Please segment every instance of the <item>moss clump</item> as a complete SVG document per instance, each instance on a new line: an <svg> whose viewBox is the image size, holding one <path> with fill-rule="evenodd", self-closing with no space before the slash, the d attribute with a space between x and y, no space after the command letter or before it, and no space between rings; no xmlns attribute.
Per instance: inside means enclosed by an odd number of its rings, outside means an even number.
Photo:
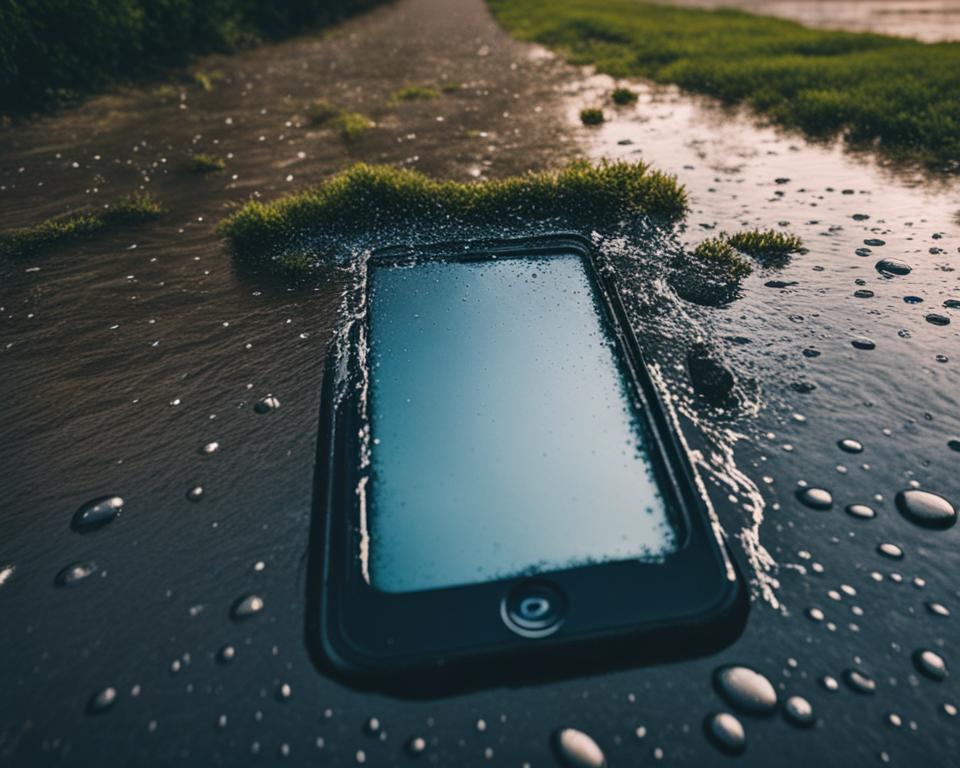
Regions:
<svg viewBox="0 0 960 768"><path fill-rule="evenodd" d="M342 110L337 106L326 100L318 99L309 106L306 111L306 116L310 124L317 127L325 125L341 114Z"/></svg>
<svg viewBox="0 0 960 768"><path fill-rule="evenodd" d="M645 163L577 161L558 171L540 172L485 182L438 181L410 169L358 164L333 176L320 185L270 203L251 201L220 223L218 230L228 241L239 262L273 271L290 271L276 259L286 260L285 254L301 251L303 236L369 231L379 226L456 219L480 223L512 221L519 216L528 219L580 216L596 221L627 214L647 214L673 224L683 217L687 209L687 195L675 178L650 169Z"/></svg>
<svg viewBox="0 0 960 768"><path fill-rule="evenodd" d="M198 153L191 156L186 163L187 170L193 173L204 174L220 171L225 168L225 163L223 159L216 156L204 153Z"/></svg>
<svg viewBox="0 0 960 768"><path fill-rule="evenodd" d="M16 258L38 253L57 245L89 238L114 226L134 224L154 220L162 214L163 207L146 193L136 193L106 206L99 210L49 219L31 227L14 230L0 234L0 256L7 258Z"/></svg>
<svg viewBox="0 0 960 768"><path fill-rule="evenodd" d="M453 93L462 90L464 86L462 82L456 81L450 81L442 84L440 90L444 93Z"/></svg>
<svg viewBox="0 0 960 768"><path fill-rule="evenodd" d="M738 251L752 257L765 267L773 267L780 266L786 263L791 255L801 251L803 247L801 238L795 235L780 232L773 230L744 230L725 237L728 244Z"/></svg>
<svg viewBox="0 0 960 768"><path fill-rule="evenodd" d="M619 106L624 106L636 103L638 99L638 94L629 88L625 87L616 87L611 94L612 101Z"/></svg>
<svg viewBox="0 0 960 768"><path fill-rule="evenodd" d="M606 120L602 109L598 108L585 108L581 110L580 115L581 122L585 125L589 126L601 124Z"/></svg>
<svg viewBox="0 0 960 768"><path fill-rule="evenodd" d="M440 93L436 88L430 86L420 85L408 85L394 92L390 100L392 102L423 100L431 100L439 97Z"/></svg>
<svg viewBox="0 0 960 768"><path fill-rule="evenodd" d="M692 258L710 270L713 274L732 281L738 281L752 273L752 266L728 241L721 236L707 239L698 244L691 253Z"/></svg>
<svg viewBox="0 0 960 768"><path fill-rule="evenodd" d="M339 132L342 138L348 141L355 140L372 128L374 124L370 119L361 113L357 112L342 112L331 123Z"/></svg>
<svg viewBox="0 0 960 768"><path fill-rule="evenodd" d="M936 167L960 168L960 42L929 44L901 37L807 28L790 21L729 10L709 10L625 0L487 0L498 21L520 38L537 41L561 52L576 64L589 64L614 77L640 76L714 96L727 103L743 103L781 123L817 136L842 136L854 145L873 144L890 155L908 155Z"/></svg>

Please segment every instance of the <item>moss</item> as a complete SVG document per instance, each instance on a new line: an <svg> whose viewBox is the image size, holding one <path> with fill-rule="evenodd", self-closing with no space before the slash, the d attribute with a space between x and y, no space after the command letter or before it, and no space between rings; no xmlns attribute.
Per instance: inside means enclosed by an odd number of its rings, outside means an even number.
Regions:
<svg viewBox="0 0 960 768"><path fill-rule="evenodd" d="M444 93L452 93L457 92L463 89L464 87L463 83L456 81L449 81L451 82L446 82L441 85L440 90Z"/></svg>
<svg viewBox="0 0 960 768"><path fill-rule="evenodd" d="M186 163L187 170L193 173L203 174L220 171L225 168L225 163L223 159L216 156L204 153L198 153L191 156Z"/></svg>
<svg viewBox="0 0 960 768"><path fill-rule="evenodd" d="M287 273L290 260L305 272L304 260L283 254L300 254L304 237L366 231L380 227L455 219L479 223L580 216L591 223L628 214L646 214L671 224L681 220L687 209L687 195L675 178L650 169L645 163L577 161L558 171L539 172L485 182L438 181L410 169L358 164L327 179L320 185L270 203L251 201L220 223L218 230L241 263Z"/></svg>
<svg viewBox="0 0 960 768"><path fill-rule="evenodd" d="M791 255L801 251L803 247L801 238L794 235L773 230L745 230L726 236L726 242L738 251L750 256L766 267L773 267L780 266L786 263Z"/></svg>
<svg viewBox="0 0 960 768"><path fill-rule="evenodd" d="M611 94L612 101L619 106L623 106L636 103L638 99L638 94L629 88L625 87L616 87Z"/></svg>
<svg viewBox="0 0 960 768"><path fill-rule="evenodd" d="M342 110L338 107L327 100L320 99L313 102L306 110L306 117L311 125L319 127L325 125L341 114Z"/></svg>
<svg viewBox="0 0 960 768"><path fill-rule="evenodd" d="M582 123L589 126L601 124L606 120L602 109L596 108L583 108L580 113L580 118Z"/></svg>
<svg viewBox="0 0 960 768"><path fill-rule="evenodd" d="M159 218L163 211L162 206L146 193L136 193L128 197L123 198L98 210L49 219L30 227L10 231L0 235L0 256L7 258L17 258L42 252L54 246L89 238L113 227L141 223Z"/></svg>
<svg viewBox="0 0 960 768"><path fill-rule="evenodd" d="M431 100L440 96L440 91L433 87L422 85L408 85L394 92L391 97L390 101L395 103L402 101L425 100Z"/></svg>
<svg viewBox="0 0 960 768"><path fill-rule="evenodd" d="M731 281L738 281L752 273L752 266L724 237L716 237L704 240L695 247L691 254L692 258L709 269L712 274Z"/></svg>
<svg viewBox="0 0 960 768"><path fill-rule="evenodd" d="M214 89L214 83L224 78L223 72L217 71L207 72L198 70L192 73L192 80L196 83L206 92L212 92Z"/></svg>
<svg viewBox="0 0 960 768"><path fill-rule="evenodd" d="M808 28L786 20L727 10L708 10L625 0L487 0L497 19L519 38L536 41L559 51L576 64L589 64L614 77L640 76L714 96L725 102L744 104L780 123L819 137L842 136L853 145L871 145L892 156L908 156L938 168L960 170L960 42L930 44L899 37Z"/></svg>
<svg viewBox="0 0 960 768"><path fill-rule="evenodd" d="M355 140L372 128L374 124L370 119L361 113L357 112L341 112L331 123L339 132L342 138L348 141Z"/></svg>

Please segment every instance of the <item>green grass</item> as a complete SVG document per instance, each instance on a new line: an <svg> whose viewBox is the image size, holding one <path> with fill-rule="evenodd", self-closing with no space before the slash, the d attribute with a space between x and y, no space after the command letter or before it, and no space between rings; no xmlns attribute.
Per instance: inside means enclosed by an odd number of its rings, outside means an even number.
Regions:
<svg viewBox="0 0 960 768"><path fill-rule="evenodd" d="M222 158L212 155L204 153L198 153L191 156L186 163L186 169L192 173L205 174L220 171L225 168L225 163Z"/></svg>
<svg viewBox="0 0 960 768"><path fill-rule="evenodd" d="M602 109L596 108L585 108L580 111L580 117L581 121L584 125L591 126L601 124L606 120Z"/></svg>
<svg viewBox="0 0 960 768"><path fill-rule="evenodd" d="M793 22L730 10L707 10L667 6L629 0L487 0L498 21L517 36L558 50L574 63L595 65L598 70L616 77L639 76L715 96L729 104L745 104L779 124L803 130L811 136L828 138L840 135L853 144L874 147L893 156L915 158L931 166L956 170L960 163L960 43L929 44L897 37L806 28Z"/></svg>
<svg viewBox="0 0 960 768"><path fill-rule="evenodd" d="M58 245L90 238L114 227L141 223L159 218L163 211L162 206L146 193L136 193L97 210L49 219L30 227L0 233L0 257L12 259L40 253Z"/></svg>
<svg viewBox="0 0 960 768"><path fill-rule="evenodd" d="M359 163L311 188L269 203L251 201L220 223L219 229L240 263L284 274L304 274L314 260L303 256L303 236L368 231L382 225L454 220L482 223L578 216L589 218L592 223L627 214L649 215L671 225L682 219L687 209L687 195L675 178L650 169L645 163L577 161L558 171L539 172L485 182L438 181L413 170Z"/></svg>
<svg viewBox="0 0 960 768"><path fill-rule="evenodd" d="M390 101L395 103L401 101L430 100L438 98L441 92L432 86L420 85L408 85L394 92L391 97Z"/></svg>
<svg viewBox="0 0 960 768"><path fill-rule="evenodd" d="M233 50L266 39L278 39L303 30L332 24L348 15L367 9L385 0L0 0L0 114L14 114L44 108L71 96L98 90L112 82L162 74L165 67L187 64L192 54ZM199 72L196 80L203 89L212 89L215 77Z"/></svg>
<svg viewBox="0 0 960 768"><path fill-rule="evenodd" d="M619 106L624 106L636 103L638 99L638 94L629 88L625 87L616 87L611 94L611 98L614 103Z"/></svg>

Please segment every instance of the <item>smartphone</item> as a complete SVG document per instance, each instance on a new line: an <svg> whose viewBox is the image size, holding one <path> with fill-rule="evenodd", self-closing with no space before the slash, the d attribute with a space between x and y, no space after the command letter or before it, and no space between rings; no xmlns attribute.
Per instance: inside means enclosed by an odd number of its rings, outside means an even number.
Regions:
<svg viewBox="0 0 960 768"><path fill-rule="evenodd" d="M456 244L375 252L367 263L363 305L345 359L332 359L322 398L309 599L314 609L308 631L324 666L355 682L416 694L436 687L508 683L708 652L733 639L744 623L746 604L740 578L711 522L711 509L644 362L613 282L600 271L590 241L567 235L521 241ZM352 382L337 391L335 370Z"/></svg>

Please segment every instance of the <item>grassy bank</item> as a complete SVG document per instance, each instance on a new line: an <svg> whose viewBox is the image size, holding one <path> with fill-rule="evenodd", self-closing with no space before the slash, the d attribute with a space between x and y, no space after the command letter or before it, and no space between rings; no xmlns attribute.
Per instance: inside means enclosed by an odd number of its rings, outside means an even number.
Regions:
<svg viewBox="0 0 960 768"><path fill-rule="evenodd" d="M69 96L89 92L114 81L151 75L166 66L183 64L191 54L231 50L265 38L279 38L302 30L330 24L349 14L362 11L385 0L32 0L0 0L0 114L12 114L41 108Z"/></svg>
<svg viewBox="0 0 960 768"><path fill-rule="evenodd" d="M730 104L746 104L780 124L796 128L818 137L844 136L851 143L874 145L893 156L908 155L930 165L958 170L960 163L960 43L927 44L896 37L805 28L793 22L728 10L713 11L665 6L630 0L487 0L498 21L516 36L555 48L575 63L596 65L599 70L616 77L639 76L717 97Z"/></svg>
<svg viewBox="0 0 960 768"><path fill-rule="evenodd" d="M58 245L88 239L113 228L141 223L159 218L163 211L162 206L147 194L137 193L95 210L49 219L30 227L0 233L0 258L14 259L43 252Z"/></svg>

